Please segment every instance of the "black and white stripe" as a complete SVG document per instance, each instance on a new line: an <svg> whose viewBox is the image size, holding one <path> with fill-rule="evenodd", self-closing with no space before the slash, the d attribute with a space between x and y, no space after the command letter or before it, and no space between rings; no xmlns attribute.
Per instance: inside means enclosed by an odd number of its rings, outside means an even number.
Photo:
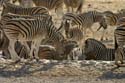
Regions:
<svg viewBox="0 0 125 83"><path fill-rule="evenodd" d="M63 7L63 0L32 0L35 5L38 6L46 7L47 9L51 10L55 9L55 11L58 15L63 13L63 9L62 11ZM20 5L22 1L23 0L16 0L14 1L19 1Z"/></svg>
<svg viewBox="0 0 125 83"><path fill-rule="evenodd" d="M30 16L28 15L21 15L9 13L7 14L6 14L1 17L1 21L0 21L3 25L8 21L12 19L21 19L19 20L24 19L37 19L42 20L51 18L52 20L52 16L49 15L49 14L35 15Z"/></svg>
<svg viewBox="0 0 125 83"><path fill-rule="evenodd" d="M15 5L8 2L5 2L3 6L3 10L1 15L3 16L5 14L10 13L22 15L28 15L41 14L48 14L49 12L47 8L43 7L31 7L27 8Z"/></svg>
<svg viewBox="0 0 125 83"><path fill-rule="evenodd" d="M105 18L107 25L114 26L116 26L118 21L120 18L125 16L125 13L121 11L122 12L113 13L115 12L110 11L106 11L104 12Z"/></svg>
<svg viewBox="0 0 125 83"><path fill-rule="evenodd" d="M120 66L121 63L123 63L123 61L125 58L124 48L125 44L125 17L123 17L119 19L117 23L117 27L114 32L115 44L115 51L116 49L115 56L115 60L117 65Z"/></svg>
<svg viewBox="0 0 125 83"><path fill-rule="evenodd" d="M71 23L72 26L71 27L75 25L77 25L79 29L80 28L82 30L84 30L86 36L86 29L90 29L90 30L93 34L94 36L94 32L91 28L94 23L99 22L101 27L103 27L105 29L108 27L104 25L106 24L101 22L105 22L102 20L104 20L103 15L101 12L95 11L90 11L85 13L84 13L76 15L77 14L70 13L66 13L63 17L62 27L58 28L61 29L64 25L65 27L65 23L67 20L70 24Z"/></svg>
<svg viewBox="0 0 125 83"><path fill-rule="evenodd" d="M102 60L111 61L115 60L115 49L110 48L106 48L106 46L99 41L91 38L90 38L85 41L85 45L84 52L87 60L93 59L96 60Z"/></svg>
<svg viewBox="0 0 125 83"><path fill-rule="evenodd" d="M44 20L39 20L31 19L29 20L13 20L7 21L3 29L8 38L9 38L10 42L10 46L11 50L10 48L12 58L17 60L18 59L20 58L16 56L18 54L14 53L14 46L15 42L13 41L33 41L33 43L31 47L30 56L32 57L33 48L34 50L36 47L35 58L38 58L38 48L41 42L41 41L44 37L48 37L51 40L56 41L60 41L64 39L63 35L58 31L57 30L56 28L51 21L48 20L52 20L51 19L43 21Z"/></svg>

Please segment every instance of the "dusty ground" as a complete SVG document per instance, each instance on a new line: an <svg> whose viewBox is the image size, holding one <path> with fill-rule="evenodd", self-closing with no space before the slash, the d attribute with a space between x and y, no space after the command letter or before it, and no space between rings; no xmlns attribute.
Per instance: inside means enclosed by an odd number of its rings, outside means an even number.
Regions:
<svg viewBox="0 0 125 83"><path fill-rule="evenodd" d="M11 61L10 60L4 61L6 60L0 59L0 83L107 83L124 83L125 81L125 68L123 68L115 69L116 65L115 67L114 62L109 62L97 61L99 62L93 61L74 61L70 62L64 61L51 61L43 60L39 63L32 62L28 63L28 62L16 64L17 65L11 64L10 65ZM125 8L125 1L123 0L86 0L85 5L84 3L83 11L94 10L104 11L109 10L116 12L120 9ZM113 47L113 41L112 43L113 37L113 31L115 27L115 26L113 27L109 27L108 32L108 34L107 32L110 41L108 42L103 42L109 47ZM96 32L95 37L96 39L100 39L103 29L98 32ZM98 24L93 25L93 29L95 32L98 27ZM88 37L91 37L91 34L88 30ZM91 7L88 7L88 4L91 4ZM59 20L58 22L60 22Z"/></svg>
<svg viewBox="0 0 125 83"><path fill-rule="evenodd" d="M0 83L85 83L102 83L106 82L111 83L118 83L116 82L124 83L125 79L125 68L116 68L116 65L115 67L114 62L98 61L62 61L56 61L42 60L38 63L34 62L23 62L16 64L9 64L13 62L10 60L6 60L1 59L0 62Z"/></svg>

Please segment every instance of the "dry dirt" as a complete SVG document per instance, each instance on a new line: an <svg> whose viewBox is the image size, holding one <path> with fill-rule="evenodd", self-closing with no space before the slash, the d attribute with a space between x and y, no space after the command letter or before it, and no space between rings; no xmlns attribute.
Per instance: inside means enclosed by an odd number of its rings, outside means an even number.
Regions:
<svg viewBox="0 0 125 83"><path fill-rule="evenodd" d="M125 68L117 68L113 61L112 62L106 61L92 61L94 60L88 61L56 61L42 60L39 62L34 62L36 61L29 62L25 61L17 64L13 64L11 60L7 60L1 59L0 62L0 83L85 83L102 83L106 82L111 83L118 83L116 82L124 83L125 79Z"/></svg>
<svg viewBox="0 0 125 83"><path fill-rule="evenodd" d="M9 60L6 60L0 59L0 83L106 83L104 82L111 83L124 83L125 81L125 68L119 68L115 69L116 67L114 64L114 62L94 61L70 61L72 62L64 61L54 61L42 60L38 63L34 62L24 62L16 64L9 64L13 61ZM125 0L86 0L85 5L84 3L83 11L95 10L102 11L110 10L116 12L120 9L125 8ZM108 28L108 32L107 34L110 41L106 42L103 42L109 47L113 47L113 41L112 43L113 37L113 31L115 27L114 25L114 27L110 27ZM98 32L96 32L95 37L96 39L100 39L103 29ZM98 27L98 24L93 25L93 29L95 32ZM91 32L88 31L88 38L91 37ZM91 4L91 5L89 8L88 5ZM58 22L60 22L59 20L58 18Z"/></svg>

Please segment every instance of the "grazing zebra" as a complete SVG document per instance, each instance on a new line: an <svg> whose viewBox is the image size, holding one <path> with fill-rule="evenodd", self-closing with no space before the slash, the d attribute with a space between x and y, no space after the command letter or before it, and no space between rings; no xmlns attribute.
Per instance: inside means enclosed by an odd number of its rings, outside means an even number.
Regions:
<svg viewBox="0 0 125 83"><path fill-rule="evenodd" d="M117 23L117 27L114 32L115 44L115 59L116 65L121 66L125 65L121 63L123 63L123 59L125 59L124 47L125 45L125 17L123 17L119 19Z"/></svg>
<svg viewBox="0 0 125 83"><path fill-rule="evenodd" d="M14 45L17 40L20 41L32 41L32 43L30 53L30 57L33 58L32 53L35 48L35 55L34 57L38 59L38 48L40 44L42 39L45 37L49 37L50 40L57 41L62 41L64 38L62 34L58 31L57 30L56 28L50 20L52 19L45 20L43 21L44 20L33 19L27 20L29 19L23 20L19 20L15 19L17 20L11 20L7 21L3 27L4 27L3 29L6 35L9 39L10 40L9 47L10 48L9 51L11 51L11 56L13 60L18 60L20 59L17 55L14 50Z"/></svg>
<svg viewBox="0 0 125 83"><path fill-rule="evenodd" d="M102 60L111 61L115 60L115 49L107 48L106 47L106 46L99 41L91 38L90 38L86 40L85 43L84 53L86 57L86 60L94 59L95 60Z"/></svg>
<svg viewBox="0 0 125 83"><path fill-rule="evenodd" d="M68 13L69 11L70 13L70 6L72 8L72 12L74 12L73 8L77 8L76 13L79 13L77 12L82 13L82 8L84 0L64 0L64 3L66 7Z"/></svg>
<svg viewBox="0 0 125 83"><path fill-rule="evenodd" d="M76 15L76 14L71 13L67 13L63 16L63 20L61 24L62 26L61 28L60 26L59 30L63 28L62 27L65 26L65 22L68 21L70 23L71 23L72 26L71 27L75 25L78 25L78 29L79 28L82 30L84 30L84 35L85 33L84 37L86 34L86 29L90 29L90 30L93 34L94 37L94 33L92 29L91 28L94 23L99 22L101 27L103 27L105 29L108 27L104 25L106 24L101 22L105 22L102 20L104 20L103 15L101 12L95 11L90 11L88 12L81 14Z"/></svg>
<svg viewBox="0 0 125 83"><path fill-rule="evenodd" d="M30 15L41 14L39 15L44 14L49 14L49 12L47 8L43 7L33 7L27 8L15 5L8 2L5 2L3 6L3 10L1 15L3 16L5 14L10 13L22 15Z"/></svg>

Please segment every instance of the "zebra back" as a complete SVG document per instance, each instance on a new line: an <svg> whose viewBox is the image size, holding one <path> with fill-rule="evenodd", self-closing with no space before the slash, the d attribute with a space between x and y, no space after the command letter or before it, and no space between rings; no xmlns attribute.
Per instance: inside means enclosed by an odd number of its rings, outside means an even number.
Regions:
<svg viewBox="0 0 125 83"><path fill-rule="evenodd" d="M37 19L41 20L48 19L52 19L52 16L48 15L49 14L36 15L28 16L30 15L20 15L8 13L8 14L3 15L1 19L1 23L4 24L8 21L12 19L21 19L19 20L24 19Z"/></svg>

